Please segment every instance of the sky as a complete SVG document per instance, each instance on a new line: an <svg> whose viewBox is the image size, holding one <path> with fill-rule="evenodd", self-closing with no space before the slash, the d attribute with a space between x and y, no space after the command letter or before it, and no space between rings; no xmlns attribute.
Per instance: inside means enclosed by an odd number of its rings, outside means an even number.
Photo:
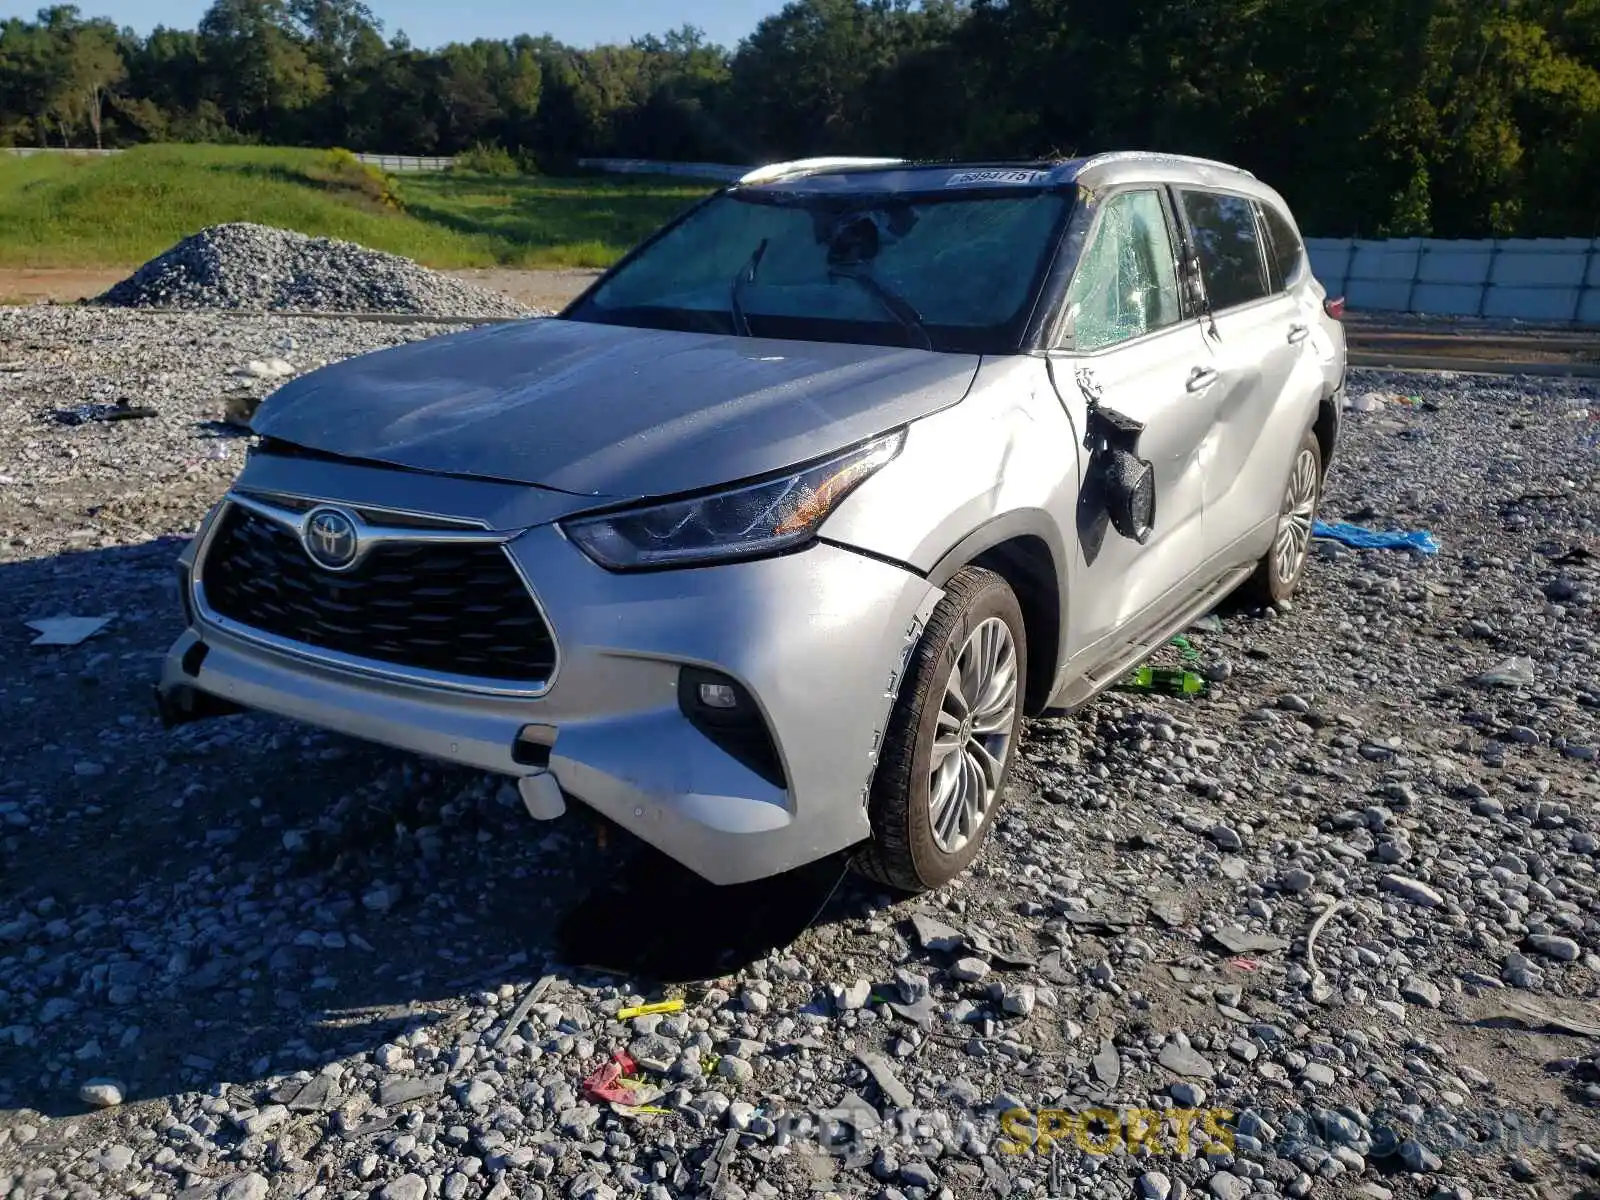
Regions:
<svg viewBox="0 0 1600 1200"><path fill-rule="evenodd" d="M369 0L370 7L382 22L386 37L403 29L414 46L428 49L450 41L508 37L521 33L548 34L575 47L625 41L651 33L663 33L689 22L704 30L709 40L733 48L763 17L781 9L783 0L477 0L459 5L432 0ZM209 4L207 0L75 0L84 16L107 17L144 35L157 25L193 29ZM0 19L13 16L31 18L48 0L0 0Z"/></svg>

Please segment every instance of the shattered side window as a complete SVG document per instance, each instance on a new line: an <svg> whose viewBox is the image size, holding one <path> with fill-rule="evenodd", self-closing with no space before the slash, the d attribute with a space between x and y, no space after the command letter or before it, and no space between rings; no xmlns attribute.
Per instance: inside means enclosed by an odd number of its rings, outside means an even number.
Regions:
<svg viewBox="0 0 1600 1200"><path fill-rule="evenodd" d="M1118 194L1104 205L1092 236L1079 261L1067 297L1067 304L1077 306L1073 343L1074 349L1090 351L1117 344L1176 323L1180 317L1179 291L1170 237L1159 195L1154 190Z"/></svg>

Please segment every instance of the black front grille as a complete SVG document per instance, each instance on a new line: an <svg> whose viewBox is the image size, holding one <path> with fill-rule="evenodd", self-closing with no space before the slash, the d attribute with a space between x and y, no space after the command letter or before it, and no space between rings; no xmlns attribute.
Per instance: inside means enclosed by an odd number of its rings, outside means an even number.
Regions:
<svg viewBox="0 0 1600 1200"><path fill-rule="evenodd" d="M330 572L313 563L292 531L241 507L229 506L206 552L201 575L207 604L217 614L249 627L313 647L400 666L471 677L538 684L550 677L556 652L550 631L501 546L492 544L392 543L374 546L353 571Z"/></svg>

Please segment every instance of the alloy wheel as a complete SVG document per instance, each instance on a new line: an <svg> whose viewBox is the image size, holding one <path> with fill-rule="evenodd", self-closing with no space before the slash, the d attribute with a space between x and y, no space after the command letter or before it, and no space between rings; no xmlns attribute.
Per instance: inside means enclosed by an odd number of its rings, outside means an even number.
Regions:
<svg viewBox="0 0 1600 1200"><path fill-rule="evenodd" d="M1310 449L1302 448L1297 457L1287 485L1274 545L1274 559L1279 579L1286 582L1296 579L1308 553L1318 496L1318 466L1315 455Z"/></svg>
<svg viewBox="0 0 1600 1200"><path fill-rule="evenodd" d="M1007 622L992 616L977 626L966 639L947 681L938 716L930 762L929 799L932 834L938 847L947 854L957 853L981 830L985 818L996 802L1012 741L1018 702L1018 667L1015 641Z"/></svg>

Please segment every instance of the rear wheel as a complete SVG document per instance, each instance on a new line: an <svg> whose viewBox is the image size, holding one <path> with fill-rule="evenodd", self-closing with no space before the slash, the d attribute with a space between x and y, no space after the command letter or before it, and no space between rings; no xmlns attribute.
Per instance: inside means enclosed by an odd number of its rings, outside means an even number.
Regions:
<svg viewBox="0 0 1600 1200"><path fill-rule="evenodd" d="M1249 598L1263 605L1274 605L1289 600L1302 579L1308 559L1313 526L1321 496L1322 464L1320 445L1313 431L1307 431L1296 452L1282 498L1271 548L1259 563L1245 590Z"/></svg>
<svg viewBox="0 0 1600 1200"><path fill-rule="evenodd" d="M964 870L979 852L1004 793L1020 732L1027 660L1025 630L1018 601L1002 577L980 568L966 568L951 580L916 649L891 716L869 800L872 840L856 861L860 871L901 891L920 892L940 887Z"/></svg>

